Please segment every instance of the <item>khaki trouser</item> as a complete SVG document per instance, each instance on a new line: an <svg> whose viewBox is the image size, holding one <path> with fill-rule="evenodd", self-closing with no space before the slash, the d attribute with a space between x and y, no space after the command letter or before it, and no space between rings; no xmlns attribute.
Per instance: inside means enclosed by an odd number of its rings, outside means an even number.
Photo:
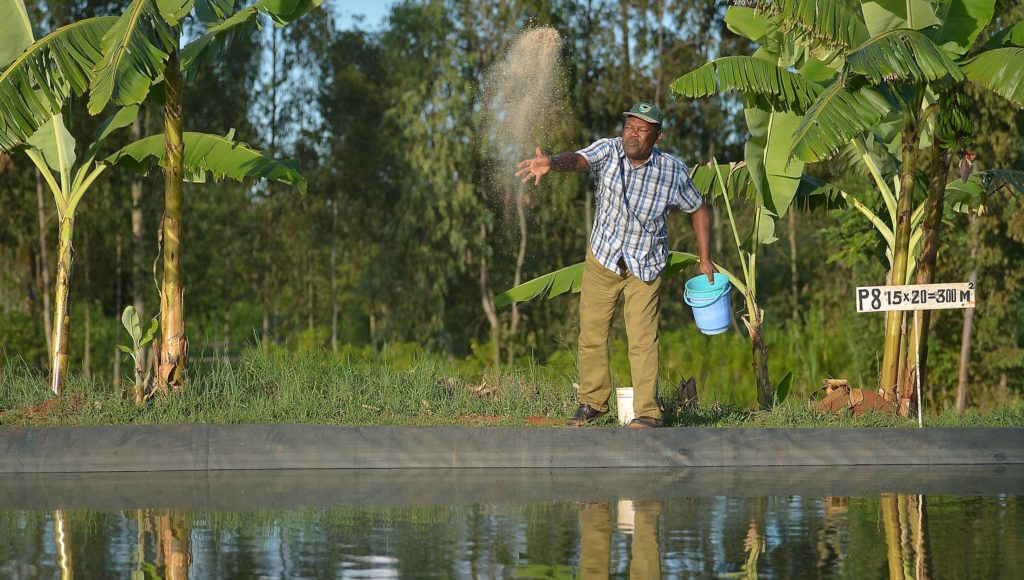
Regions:
<svg viewBox="0 0 1024 580"><path fill-rule="evenodd" d="M588 251L583 274L580 303L579 369L580 373L579 401L601 411L607 411L611 388L608 355L609 332L615 305L620 294L624 295L624 316L629 347L629 358L634 391L633 408L636 417L661 417L661 411L656 401L659 360L658 324L660 312L660 298L661 276L650 282L644 282L626 270L622 276L607 269Z"/></svg>

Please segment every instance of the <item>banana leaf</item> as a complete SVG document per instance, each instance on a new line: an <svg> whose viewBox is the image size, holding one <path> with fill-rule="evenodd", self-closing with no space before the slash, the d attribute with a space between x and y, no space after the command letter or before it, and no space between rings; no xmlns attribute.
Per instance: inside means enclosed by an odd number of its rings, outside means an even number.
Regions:
<svg viewBox="0 0 1024 580"><path fill-rule="evenodd" d="M584 263L580 262L538 277L507 290L495 296L494 301L495 307L499 308L516 303L528 301L538 297L549 299L567 293L577 293L581 290ZM694 254L672 251L669 255L668 261L662 275L666 278L674 276L687 267L699 263L698 257Z"/></svg>
<svg viewBox="0 0 1024 580"><path fill-rule="evenodd" d="M240 142L232 141L232 135L224 136L184 132L184 179L191 182L205 182L209 174L216 180L229 178L240 182L252 177L278 181L293 186L304 194L307 186L306 180L298 171L294 162L271 157ZM147 173L157 165L162 166L166 150L163 134L156 134L133 143L106 158L104 162L110 165L118 165L139 173Z"/></svg>

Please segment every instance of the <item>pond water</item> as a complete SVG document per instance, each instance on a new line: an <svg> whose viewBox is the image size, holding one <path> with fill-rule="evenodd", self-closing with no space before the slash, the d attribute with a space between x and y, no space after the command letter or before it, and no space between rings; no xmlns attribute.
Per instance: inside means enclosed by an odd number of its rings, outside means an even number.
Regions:
<svg viewBox="0 0 1024 580"><path fill-rule="evenodd" d="M119 474L0 478L0 578L68 577L91 578L379 578L402 577L473 578L672 578L837 577L860 578L1019 578L1024 566L1024 494L1019 493L1020 474L963 468L921 471L876 468L830 475L824 471L689 472L653 472L644 484L645 469L623 474L472 470L468 472L382 472L238 474ZM847 495L819 494L829 486ZM903 493L909 485L932 493ZM849 493L849 486L865 488L869 493Z"/></svg>

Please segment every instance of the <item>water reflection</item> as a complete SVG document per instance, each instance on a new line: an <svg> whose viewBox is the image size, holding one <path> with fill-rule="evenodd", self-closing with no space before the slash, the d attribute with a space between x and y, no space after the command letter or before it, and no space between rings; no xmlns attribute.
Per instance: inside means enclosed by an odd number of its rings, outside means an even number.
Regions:
<svg viewBox="0 0 1024 580"><path fill-rule="evenodd" d="M634 501L624 500L618 502L616 527L630 538L628 568L630 577L642 580L661 578L659 522L663 506L663 501L651 500ZM612 525L610 502L585 503L579 510L580 543L579 554L579 565L580 577L584 579L606 579L610 577L611 567Z"/></svg>
<svg viewBox="0 0 1024 580"><path fill-rule="evenodd" d="M692 496L588 499L584 501L536 500L531 502L405 505L336 504L328 506L216 511L172 508L111 510L0 511L0 578L103 578L323 577L594 578L755 578L759 577L944 578L1012 578L1024 565L1024 496L997 494L973 497L882 493L867 497L779 495L762 497Z"/></svg>
<svg viewBox="0 0 1024 580"><path fill-rule="evenodd" d="M66 515L60 510L53 512L53 517L55 533L55 541L59 558L59 563L62 580L73 578L70 543L68 536L68 527Z"/></svg>
<svg viewBox="0 0 1024 580"><path fill-rule="evenodd" d="M192 559L190 548L190 540L191 534L187 514L163 510L156 516L158 535L156 562L157 567L162 567L166 572L166 580L188 580ZM144 546L144 541L139 543Z"/></svg>
<svg viewBox="0 0 1024 580"><path fill-rule="evenodd" d="M930 578L930 565L926 520L925 496L913 496L894 494L883 494L880 501L884 521L889 577L896 580L915 578L920 580Z"/></svg>

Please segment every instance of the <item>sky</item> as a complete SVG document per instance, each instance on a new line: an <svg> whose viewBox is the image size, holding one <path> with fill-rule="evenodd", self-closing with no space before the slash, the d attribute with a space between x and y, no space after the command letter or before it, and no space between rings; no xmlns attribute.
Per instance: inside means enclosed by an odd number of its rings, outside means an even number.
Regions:
<svg viewBox="0 0 1024 580"><path fill-rule="evenodd" d="M365 17L361 27L367 29L375 30L380 28L390 5L394 3L394 0L328 0L333 6L335 12L339 17L339 25L343 28L348 28L354 21L354 17L361 15Z"/></svg>

